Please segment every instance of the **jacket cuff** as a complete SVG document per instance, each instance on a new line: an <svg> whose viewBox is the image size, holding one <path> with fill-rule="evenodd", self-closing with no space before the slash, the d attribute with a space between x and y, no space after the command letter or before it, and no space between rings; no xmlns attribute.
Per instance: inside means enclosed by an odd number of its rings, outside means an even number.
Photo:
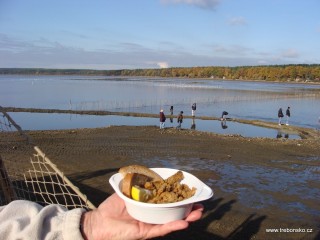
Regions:
<svg viewBox="0 0 320 240"><path fill-rule="evenodd" d="M83 240L83 237L80 230L80 222L82 214L87 210L84 209L79 208L75 209L68 211L64 220L63 235L63 239L67 240L71 240L78 239Z"/></svg>

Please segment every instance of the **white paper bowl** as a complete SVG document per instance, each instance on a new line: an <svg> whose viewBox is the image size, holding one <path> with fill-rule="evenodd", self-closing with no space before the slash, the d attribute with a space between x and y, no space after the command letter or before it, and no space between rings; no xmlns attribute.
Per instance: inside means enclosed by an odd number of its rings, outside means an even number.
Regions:
<svg viewBox="0 0 320 240"><path fill-rule="evenodd" d="M109 180L111 185L115 191L125 202L126 207L129 214L134 218L138 220L146 223L157 224L162 224L177 220L184 219L191 211L194 203L209 199L213 196L213 190L193 175L189 173L182 171L184 175L184 179L181 183L187 184L190 188L194 187L197 189L195 195L188 199L179 202L163 204L156 204L139 202L129 198L124 195L120 189L122 182L123 176L119 173L114 174ZM150 168L158 173L161 177L165 179L173 175L179 170L175 169L165 168Z"/></svg>

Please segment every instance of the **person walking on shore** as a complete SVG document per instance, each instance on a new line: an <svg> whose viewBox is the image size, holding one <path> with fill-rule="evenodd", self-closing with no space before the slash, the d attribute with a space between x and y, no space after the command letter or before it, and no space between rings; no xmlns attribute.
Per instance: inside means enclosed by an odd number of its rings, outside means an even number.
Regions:
<svg viewBox="0 0 320 240"><path fill-rule="evenodd" d="M289 120L291 115L290 108L289 106L286 111L286 125L289 125Z"/></svg>
<svg viewBox="0 0 320 240"><path fill-rule="evenodd" d="M178 116L177 119L178 124L177 129L181 129L181 125L183 121L183 111L181 111Z"/></svg>
<svg viewBox="0 0 320 240"><path fill-rule="evenodd" d="M161 109L160 112L160 129L164 129L165 127L165 123L166 119L165 115L163 111L163 109Z"/></svg>
<svg viewBox="0 0 320 240"><path fill-rule="evenodd" d="M170 109L170 122L173 123L173 106L171 106Z"/></svg>
<svg viewBox="0 0 320 240"><path fill-rule="evenodd" d="M282 109L281 107L278 111L278 117L279 119L278 124L281 125L282 123L282 119L284 115L283 114Z"/></svg>
<svg viewBox="0 0 320 240"><path fill-rule="evenodd" d="M193 103L192 106L192 117L196 116L195 115L196 107L196 103Z"/></svg>
<svg viewBox="0 0 320 240"><path fill-rule="evenodd" d="M173 106L171 106L170 109L170 114L173 115Z"/></svg>

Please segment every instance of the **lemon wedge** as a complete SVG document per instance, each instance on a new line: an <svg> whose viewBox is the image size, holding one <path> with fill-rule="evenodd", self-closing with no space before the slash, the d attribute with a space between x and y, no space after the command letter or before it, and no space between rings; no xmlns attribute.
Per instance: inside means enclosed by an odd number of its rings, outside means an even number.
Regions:
<svg viewBox="0 0 320 240"><path fill-rule="evenodd" d="M150 190L134 185L131 189L131 193L132 199L136 200L137 201L143 202L147 202L148 200L152 198L152 192Z"/></svg>

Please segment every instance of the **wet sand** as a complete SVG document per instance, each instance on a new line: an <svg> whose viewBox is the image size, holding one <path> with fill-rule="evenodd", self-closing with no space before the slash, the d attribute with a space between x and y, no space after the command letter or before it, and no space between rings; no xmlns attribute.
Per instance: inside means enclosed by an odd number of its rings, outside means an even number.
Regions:
<svg viewBox="0 0 320 240"><path fill-rule="evenodd" d="M116 172L120 167L131 164L143 164L149 167L175 167L190 172L209 185L214 191L214 197L210 200L204 202L205 208L204 216L199 222L192 224L189 229L172 234L158 239L316 239L320 237L320 230L319 180L320 142L316 131L310 130L312 134L306 133L309 137L301 140L254 138L244 138L240 136L228 136L189 130L178 130L173 128L161 130L156 127L144 127L113 126L104 128L51 131L26 131L33 144L39 146L46 154L93 203L97 205L114 192L108 182L109 177ZM6 133L0 133L1 152L9 145L11 150L6 152L5 156L25 157L27 151L23 142L9 142L5 140ZM281 233L269 233L265 231L270 228L281 230ZM279 185L288 178L288 183L283 186ZM289 230L301 232L284 233Z"/></svg>

